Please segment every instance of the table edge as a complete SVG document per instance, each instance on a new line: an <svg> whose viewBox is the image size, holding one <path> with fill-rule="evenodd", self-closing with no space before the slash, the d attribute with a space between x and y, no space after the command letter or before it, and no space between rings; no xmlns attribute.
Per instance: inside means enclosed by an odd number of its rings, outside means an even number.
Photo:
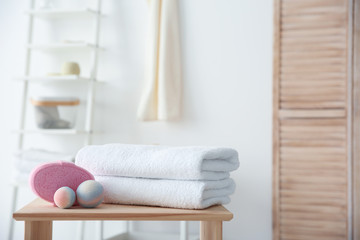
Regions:
<svg viewBox="0 0 360 240"><path fill-rule="evenodd" d="M194 211L204 211L203 215L198 215L195 213L189 213L185 212L181 213L181 210L193 210L191 209L178 209L179 213L174 212L168 213L165 212L153 213L149 216L149 213L144 212L132 213L130 217L123 214L125 213L99 212L91 212L87 213L81 212L70 212L63 214L66 212L28 212L26 208L34 204L38 204L42 202L47 203L43 200L39 199L35 199L35 200L26 205L22 208L13 213L12 217L17 221L65 221L88 220L101 220L120 221L124 220L147 221L229 221L233 219L233 214L223 206L219 205L225 210L222 212L206 212L207 209L199 210ZM133 207L133 205L123 205L125 206L129 206ZM160 209L166 209L165 207ZM142 207L147 207L145 206L139 206Z"/></svg>

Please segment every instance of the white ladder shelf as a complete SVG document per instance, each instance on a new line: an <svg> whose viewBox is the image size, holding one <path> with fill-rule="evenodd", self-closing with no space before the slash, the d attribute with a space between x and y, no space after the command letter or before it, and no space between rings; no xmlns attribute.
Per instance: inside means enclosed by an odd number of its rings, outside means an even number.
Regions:
<svg viewBox="0 0 360 240"><path fill-rule="evenodd" d="M88 145L92 143L93 125L93 120L95 93L96 84L100 82L97 79L97 70L99 50L102 50L99 45L100 21L102 16L101 11L102 0L96 0L97 9L65 10L48 9L35 10L35 0L30 0L29 9L26 13L28 16L28 27L26 47L26 62L24 72L24 76L15 79L22 82L23 86L22 91L21 116L19 129L15 132L19 134L17 147L20 151L24 146L24 137L28 134L46 134L69 135L77 135L82 134L85 138L84 145ZM50 83L55 81L72 82L85 82L88 86L85 123L83 130L71 129L65 129L61 130L57 129L39 129L33 130L25 129L26 113L27 104L28 100L29 84L36 83L41 84ZM90 77L71 76L32 76L30 71L31 65L31 59L32 51L38 50L43 51L54 50L79 49L86 49L91 51L91 58ZM34 17L39 17L49 19L74 17L89 16L95 18L95 26L93 42L69 43L37 44L33 42ZM126 239L131 239L133 234L135 236L142 234L150 239L157 239L161 236L159 234L145 233L138 233L133 230L131 222L126 222L127 235ZM188 231L188 223L183 220L180 224L180 240L189 240ZM15 212L17 205L17 198L20 184L13 184L13 188L11 212ZM96 232L97 239L103 239L103 222L98 222ZM78 234L77 239L84 239L84 222L81 222ZM8 239L13 240L14 222L11 217ZM169 236L167 233L163 237ZM172 238L177 235L171 235ZM125 239L119 236L119 239ZM198 239L193 237L190 239Z"/></svg>
<svg viewBox="0 0 360 240"><path fill-rule="evenodd" d="M16 79L22 81L22 95L20 119L19 129L15 132L20 135L18 137L17 148L22 151L24 147L24 141L25 135L34 133L41 134L64 135L84 135L84 145L92 144L94 106L95 96L95 91L97 80L98 54L99 50L103 50L99 46L100 21L101 17L101 0L96 1L97 8L94 10L89 9L77 10L63 10L47 9L35 10L35 0L29 0L29 9L26 13L28 17L27 35L25 60L24 76ZM27 107L29 94L29 84L36 83L49 83L59 81L77 82L81 81L87 84L87 90L86 113L84 127L82 130L72 129L25 129ZM57 50L74 49L81 48L91 51L90 68L90 76L86 78L78 76L51 76L39 77L31 75L31 69L32 51L39 50L45 51L52 50ZM80 16L89 16L94 18L95 24L93 39L92 43L85 42L73 43L37 44L33 42L34 28L34 18L41 17L50 19L57 18L79 17ZM12 199L11 214L17 209L17 199L19 188L24 185L19 182L15 182L12 186ZM13 239L14 227L14 222L11 216L8 237L9 240ZM83 222L77 238L83 239ZM102 228L99 232L102 234ZM102 235L98 238L102 239Z"/></svg>

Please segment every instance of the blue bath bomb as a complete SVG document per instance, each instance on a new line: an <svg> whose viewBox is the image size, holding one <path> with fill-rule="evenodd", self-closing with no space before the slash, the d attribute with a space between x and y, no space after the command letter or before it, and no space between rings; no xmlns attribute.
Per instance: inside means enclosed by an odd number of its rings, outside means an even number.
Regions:
<svg viewBox="0 0 360 240"><path fill-rule="evenodd" d="M103 201L104 195L104 191L103 187L99 182L92 180L87 180L80 184L76 190L77 198L78 203L83 207L88 208L93 208L99 205Z"/></svg>

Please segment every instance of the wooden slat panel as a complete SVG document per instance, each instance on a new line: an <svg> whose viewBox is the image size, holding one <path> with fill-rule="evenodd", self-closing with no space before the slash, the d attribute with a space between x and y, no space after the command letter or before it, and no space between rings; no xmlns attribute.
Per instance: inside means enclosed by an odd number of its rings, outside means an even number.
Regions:
<svg viewBox="0 0 360 240"><path fill-rule="evenodd" d="M292 234L300 239L306 239L311 236L315 239L319 236L327 235L332 237L336 236L340 239L346 236L347 206L347 175L347 134L346 119L342 118L308 119L303 119L292 118L280 120L280 152L279 175L280 186L279 190L280 231L280 235L285 239L286 234ZM310 226L286 225L286 221L311 221L320 224L324 222L329 222L331 226L339 222L343 224L341 228L335 228L329 227L326 223L323 227L315 228Z"/></svg>
<svg viewBox="0 0 360 240"><path fill-rule="evenodd" d="M281 132L280 135L281 139L284 140L294 139L299 140L304 140L319 139L323 139L325 140L330 138L332 139L343 140L341 141L346 140L346 134L342 132L313 132L313 134L309 134L306 132Z"/></svg>
<svg viewBox="0 0 360 240"><path fill-rule="evenodd" d="M322 221L324 220L331 219L337 221L345 221L348 219L347 218L346 214L338 214L328 213L310 212L312 213L304 212L297 212L287 211L283 210L282 212L281 210L280 217L283 218L294 219L313 220L318 220Z"/></svg>
<svg viewBox="0 0 360 240"><path fill-rule="evenodd" d="M280 48L281 10L281 0L274 0L274 14L273 22L274 20L273 49L273 115L272 122L273 130L272 134L273 160L272 183L273 187L272 196L272 220L273 227L272 236L274 240L280 239L280 200L279 196L280 182L279 178L280 172L279 173L280 156L280 152L278 151L280 147L279 140L279 118L278 120L280 105L280 99L279 101L280 93L280 59L281 53Z"/></svg>
<svg viewBox="0 0 360 240"><path fill-rule="evenodd" d="M298 95L290 96L283 95L280 99L281 101L286 102L288 101L293 102L293 101L302 102L322 101L345 101L346 99L347 98L343 96L343 94L323 94L316 95L316 93L312 94L306 93L306 91L302 91L300 89Z"/></svg>
<svg viewBox="0 0 360 240"><path fill-rule="evenodd" d="M299 21L299 22L288 23L284 22L282 25L282 31L293 30L316 29L327 28L333 28L340 27L338 28L344 27L344 26L346 22L344 19L340 19L330 20L324 19L324 21L308 22L303 22Z"/></svg>
<svg viewBox="0 0 360 240"><path fill-rule="evenodd" d="M301 119L287 119L281 120L282 126L281 130L285 129L290 126L295 127L301 126L316 127L316 128L324 126L331 127L327 129L332 129L335 127L342 127L340 131L346 131L346 126L343 124L346 124L347 120L342 118L338 118L336 119L309 119L305 120Z"/></svg>
<svg viewBox="0 0 360 240"><path fill-rule="evenodd" d="M286 167L281 166L280 173L282 176L289 177L299 176L300 177L307 177L310 175L321 177L333 176L334 177L341 177L342 179L347 177L347 172L342 169L332 168L334 169L313 169L309 168L297 169Z"/></svg>
<svg viewBox="0 0 360 240"><path fill-rule="evenodd" d="M290 226L282 226L281 228L281 232L284 233L290 233L295 234L293 233L304 234L308 233L307 234L323 236L338 237L345 237L344 229L336 228L318 228L310 227Z"/></svg>
<svg viewBox="0 0 360 240"><path fill-rule="evenodd" d="M288 0L283 0L282 3L282 8L294 8L298 9L303 8L309 9L316 8L321 8L330 6L334 6L338 7L344 5L344 1L340 0L304 0L300 1Z"/></svg>
<svg viewBox="0 0 360 240"><path fill-rule="evenodd" d="M347 33L346 29L338 28L325 28L323 29L308 29L292 31L284 31L281 33L282 39L287 38L294 37L298 37L302 38L307 37L313 37L318 36L322 37L327 36L337 36L342 35L342 36Z"/></svg>
<svg viewBox="0 0 360 240"><path fill-rule="evenodd" d="M344 15L345 11L343 6L338 6L340 11L336 14L332 13L314 14L305 15L307 14L297 15L287 15L282 17L283 25L287 23L306 23L321 22L325 23L329 22L346 21L348 16ZM286 9L284 9L284 12L286 12Z"/></svg>
<svg viewBox="0 0 360 240"><path fill-rule="evenodd" d="M314 221L294 220L286 220L282 219L281 224L285 226L292 226L307 227L311 227L324 229L328 228L333 229L340 229L345 230L346 228L346 224L343 222L334 222L330 220L320 221Z"/></svg>
<svg viewBox="0 0 360 240"><path fill-rule="evenodd" d="M280 106L281 108L298 109L307 109L312 107L319 108L342 108L346 107L346 103L342 101L341 102L339 101L334 102L332 101L322 101L304 102L292 102L286 101L288 102L281 103Z"/></svg>
<svg viewBox="0 0 360 240"><path fill-rule="evenodd" d="M318 236L311 235L307 235L303 233L295 234L297 233L281 233L279 239L284 240L315 240L313 239L320 240L347 240L347 237L345 236L341 237L337 236L326 236L322 235Z"/></svg>
<svg viewBox="0 0 360 240"><path fill-rule="evenodd" d="M346 204L343 199L329 198L318 198L312 197L314 198L306 197L282 197L280 201L281 204L285 204L286 203L290 204L307 205L317 205L321 206L325 205L330 206L347 206L347 202ZM330 218L329 221L333 221L334 220Z"/></svg>
<svg viewBox="0 0 360 240"><path fill-rule="evenodd" d="M343 8L338 6L326 6L328 7L311 8L307 8L299 9L301 8L283 9L285 10L282 15L285 17L288 16L303 16L317 14L331 14L329 13L336 14L345 14Z"/></svg>
<svg viewBox="0 0 360 240"><path fill-rule="evenodd" d="M280 230L282 234L298 234L301 236L307 235L310 236L317 236L313 239L319 239L318 237L326 237L326 239L343 239L347 236L345 235L344 230L338 229L323 229L307 227L289 226L282 226Z"/></svg>
<svg viewBox="0 0 360 240"><path fill-rule="evenodd" d="M285 119L281 121L283 122L281 129L280 128L281 133L302 133L306 134L311 135L319 133L342 133L346 134L346 126L342 125L331 125L333 124L328 125L327 123L328 119L324 119L323 123L318 121L313 121L313 119L309 119L309 121L301 120L303 121L296 121L299 123L297 124L285 124L285 123L287 119ZM295 121L297 120L292 119L290 120ZM308 126L306 122L310 123ZM341 123L345 125L345 122Z"/></svg>
<svg viewBox="0 0 360 240"><path fill-rule="evenodd" d="M301 43L302 44L324 43L329 43L338 42L347 43L344 41L347 41L343 38L343 34L339 34L337 35L327 35L309 36L307 35L299 36L283 35L282 38L282 45L290 44L292 43L297 44ZM338 58L339 60L343 60L344 59Z"/></svg>
<svg viewBox="0 0 360 240"><path fill-rule="evenodd" d="M289 88L295 88L299 87L304 88L325 87L338 87L343 88L346 86L345 85L344 81L336 79L334 80L321 80L301 81L283 81L280 83L280 87L285 91Z"/></svg>
<svg viewBox="0 0 360 240"><path fill-rule="evenodd" d="M340 183L347 183L347 179L342 177L332 177L312 176L286 176L282 175L280 178L280 181L288 182L291 183L291 182L296 183L306 183L310 184L323 183L333 183L331 184Z"/></svg>
<svg viewBox="0 0 360 240"><path fill-rule="evenodd" d="M281 167L284 168L300 170L303 169L323 170L330 169L338 169L342 171L346 170L347 166L347 162L345 157L343 157L339 160L331 161L326 161L326 157L324 161L314 160L304 160L301 158L293 161L286 159L282 158Z"/></svg>
<svg viewBox="0 0 360 240"><path fill-rule="evenodd" d="M320 191L327 192L325 191L336 192L346 192L346 184L341 184L337 183L335 184L324 183L326 184L321 184L319 183L315 185L311 185L303 183L297 183L281 182L280 184L280 188L284 190L288 190L311 191Z"/></svg>
<svg viewBox="0 0 360 240"><path fill-rule="evenodd" d="M321 139L315 140L301 140L303 139L297 140L289 140L283 139L279 142L285 147L306 147L310 146L319 147L337 147L339 146L344 147L346 146L346 142L342 140L325 140Z"/></svg>
<svg viewBox="0 0 360 240"><path fill-rule="evenodd" d="M314 213L314 212L318 213L322 213L327 214L325 213L333 214L337 214L346 215L347 210L345 207L333 206L319 206L313 205L315 206L307 205L287 204L282 204L280 208L283 211L295 212L308 213Z"/></svg>
<svg viewBox="0 0 360 240"><path fill-rule="evenodd" d="M275 0L274 85L274 164L273 239L300 240L330 240L347 239L348 235L348 113L348 37L348 0Z"/></svg>
<svg viewBox="0 0 360 240"><path fill-rule="evenodd" d="M282 153L305 154L303 155L310 154L314 156L315 156L318 154L325 154L342 155L346 154L346 148L326 147L281 147L280 152Z"/></svg>
<svg viewBox="0 0 360 240"><path fill-rule="evenodd" d="M324 58L315 58L311 60L313 61L308 61L300 58L296 59L288 58L284 58L283 61L284 61L282 70L290 67L303 68L309 68L314 67L312 68L325 67L331 65L335 67L337 66L341 66L342 67L341 71L342 70L346 69L346 63L344 59L340 60L337 58L330 58L326 61L324 61Z"/></svg>
<svg viewBox="0 0 360 240"><path fill-rule="evenodd" d="M347 193L345 192L331 192L325 191L327 192L316 191L318 192L310 191L305 191L285 190L280 190L280 195L284 197L300 197L319 198L328 198L341 199L345 199ZM332 181L331 179L329 182L325 182L325 184L330 183L328 184L335 183L341 183L337 181L336 182L337 178L335 176ZM313 181L318 179L314 177L309 181Z"/></svg>
<svg viewBox="0 0 360 240"><path fill-rule="evenodd" d="M353 175L352 180L353 200L352 204L353 210L352 234L353 232L352 239L355 240L360 240L360 123L359 125L360 119L360 0L355 0L354 2L353 19L353 63L352 96L352 117L351 122L353 123L351 131L352 133L352 171Z"/></svg>
<svg viewBox="0 0 360 240"><path fill-rule="evenodd" d="M347 30L348 21L346 0L330 1L315 0L315 1L289 1L281 0L281 45L280 56L281 60L280 69L281 74L279 83L293 81L303 83L292 89L280 87L280 109L345 109L347 102L346 90L347 72ZM328 81L334 78L342 82L342 88L336 87L332 89L333 84L327 85L323 84L316 88L312 84L311 80L321 80ZM293 117L299 117L302 112Z"/></svg>
<svg viewBox="0 0 360 240"><path fill-rule="evenodd" d="M281 81L302 81L321 80L332 80L342 78L346 78L346 73L344 72L335 72L329 71L327 72L305 73L300 73L302 74L296 73L281 73L281 77L283 80ZM343 83L346 84L346 82Z"/></svg>
<svg viewBox="0 0 360 240"><path fill-rule="evenodd" d="M318 95L323 96L328 96L330 95L332 97L339 96L340 99L343 99L347 97L343 95L346 93L346 89L343 87L325 87L318 89L317 89L313 87L311 88L307 86L307 87L300 88L302 87L292 88L280 88L285 91L284 92L281 97L286 96L304 96L302 95L310 96L314 96Z"/></svg>
<svg viewBox="0 0 360 240"><path fill-rule="evenodd" d="M297 110L290 109L292 110L280 110L279 113L279 117L282 118L333 118L346 117L346 110L344 109L331 109L313 110L309 110L295 109Z"/></svg>
<svg viewBox="0 0 360 240"><path fill-rule="evenodd" d="M346 224L345 224L341 222L319 221L305 220L300 220L286 219L286 221L285 222L284 219L281 222L281 231L282 233L289 232L293 234L300 231L301 233L303 232L307 232L320 233L323 235L329 235L333 237L338 236L336 237L343 236L344 236L344 232L346 232Z"/></svg>
<svg viewBox="0 0 360 240"><path fill-rule="evenodd" d="M303 161L301 162L309 161L314 163L313 166L314 164L327 163L332 164L339 163L343 163L347 164L346 154L326 154L328 153L322 154L315 154L317 155L306 153L308 154L300 154L302 155L296 154L291 154L284 153L280 154L282 161L283 162L287 162L286 161L295 163L293 162Z"/></svg>
<svg viewBox="0 0 360 240"><path fill-rule="evenodd" d="M314 50L316 51L299 52L295 51L291 52L281 52L280 56L282 57L282 60L286 60L283 58L291 58L302 59L306 60L307 59L311 60L313 58L329 58L333 59L342 58L346 57L346 52L342 50L336 50L322 51L318 51ZM282 62L283 65L286 62Z"/></svg>
<svg viewBox="0 0 360 240"><path fill-rule="evenodd" d="M346 49L345 42L340 42L333 40L332 42L329 38L328 42L320 42L322 41L314 42L307 42L305 43L301 40L296 41L298 42L293 42L289 43L285 41L282 45L281 50L285 52L293 52L306 51L310 51L317 50L315 51L335 50L344 50Z"/></svg>

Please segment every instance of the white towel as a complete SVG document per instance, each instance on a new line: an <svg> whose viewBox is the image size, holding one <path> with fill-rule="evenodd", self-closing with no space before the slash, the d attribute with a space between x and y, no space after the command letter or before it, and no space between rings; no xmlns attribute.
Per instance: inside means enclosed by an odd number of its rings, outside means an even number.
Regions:
<svg viewBox="0 0 360 240"><path fill-rule="evenodd" d="M58 160L67 161L73 161L74 157L70 155L56 152L49 151L41 149L29 149L25 150L20 150L14 153L15 161L15 166L18 171L24 173L29 173L36 167L40 164L47 162L58 161Z"/></svg>
<svg viewBox="0 0 360 240"><path fill-rule="evenodd" d="M155 178L170 179L197 180L203 179L208 180L215 180L224 179L229 177L229 172L235 170L239 167L238 155L236 150L229 148L205 147L173 147L146 145L107 144L105 145L97 145L87 146L83 148L77 153L75 162L77 165L86 169L95 175L119 176L130 177Z"/></svg>
<svg viewBox="0 0 360 240"><path fill-rule="evenodd" d="M181 74L180 47L179 26L177 0L149 0L149 20L147 45L147 53L145 67L145 81L143 93L140 102L138 110L138 119L146 121L163 120L173 120L179 118L180 114L181 96Z"/></svg>
<svg viewBox="0 0 360 240"><path fill-rule="evenodd" d="M233 180L229 178L216 181L193 181L175 180L155 179L133 178L121 177L99 176L95 175L95 179L103 185L104 189L104 202L107 203L123 204L144 205L179 208L202 209L213 205L222 204L226 204L230 202L229 195L233 193L235 189L235 184Z"/></svg>
<svg viewBox="0 0 360 240"><path fill-rule="evenodd" d="M20 184L23 185L28 186L29 183L30 173L25 172L21 172L15 169L13 169L12 174L12 184L16 185Z"/></svg>

